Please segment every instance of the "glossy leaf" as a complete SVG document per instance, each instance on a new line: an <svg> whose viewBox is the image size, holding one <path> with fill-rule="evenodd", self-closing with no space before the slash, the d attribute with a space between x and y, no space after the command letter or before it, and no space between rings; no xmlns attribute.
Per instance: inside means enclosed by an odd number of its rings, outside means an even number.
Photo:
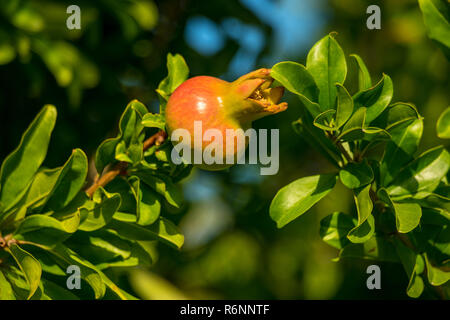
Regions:
<svg viewBox="0 0 450 320"><path fill-rule="evenodd" d="M157 128L162 129L160 130L165 130L165 118L160 114L156 114L148 113L144 115L142 119L142 125L146 127Z"/></svg>
<svg viewBox="0 0 450 320"><path fill-rule="evenodd" d="M167 62L168 76L162 80L158 87L158 90L162 91L168 95L169 95L182 83L187 79L189 72L188 67L183 57L179 54L172 55L170 52L167 56Z"/></svg>
<svg viewBox="0 0 450 320"><path fill-rule="evenodd" d="M413 121L421 118L416 108L413 104L400 102L389 105L377 119L373 121L373 125L377 127L383 128L389 131L399 125L403 124L407 122L409 123Z"/></svg>
<svg viewBox="0 0 450 320"><path fill-rule="evenodd" d="M289 91L297 95L304 105L314 118L318 116L321 112L321 108L317 102L319 91L313 77L304 66L298 63L289 61L278 63L271 68L271 77L272 77L279 82Z"/></svg>
<svg viewBox="0 0 450 320"><path fill-rule="evenodd" d="M108 227L116 231L119 235L132 240L146 241L147 240L159 240L176 248L180 249L184 242L184 237L173 223L161 216L157 222L149 226L141 226L137 224L124 222L117 220L112 220Z"/></svg>
<svg viewBox="0 0 450 320"><path fill-rule="evenodd" d="M106 192L103 188L98 188L93 196L93 201L87 201L85 206L80 209L81 217L81 222L78 230L87 231L92 231L97 230L105 226L112 218L115 212L119 209L121 202L121 196L117 193L110 193Z"/></svg>
<svg viewBox="0 0 450 320"><path fill-rule="evenodd" d="M52 229L58 231L62 233L74 233L78 229L80 218L78 214L76 214L61 221L50 216L43 215L39 214L35 214L26 217L19 225L14 234L21 235L38 230L41 232L45 232L41 229Z"/></svg>
<svg viewBox="0 0 450 320"><path fill-rule="evenodd" d="M438 137L442 139L450 139L450 107L448 107L440 116L437 122L436 129Z"/></svg>
<svg viewBox="0 0 450 320"><path fill-rule="evenodd" d="M418 298L422 293L424 289L424 283L422 278L420 275L424 270L424 261L421 255L417 254L411 249L407 247L402 243L398 240L396 240L395 243L396 250L403 266L407 274L409 279L409 283L407 289L407 295L413 298Z"/></svg>
<svg viewBox="0 0 450 320"><path fill-rule="evenodd" d="M337 130L344 125L352 115L354 107L353 99L343 85L338 84L336 85L337 93L337 103L336 120L336 124Z"/></svg>
<svg viewBox="0 0 450 320"><path fill-rule="evenodd" d="M50 197L46 205L47 209L54 211L62 209L70 203L75 197L84 185L88 170L88 161L84 152L79 149L75 149L69 159L63 167Z"/></svg>
<svg viewBox="0 0 450 320"><path fill-rule="evenodd" d="M402 167L413 159L413 154L417 151L423 132L423 122L420 118L410 123L406 122L390 130L391 141L387 143L380 168L381 174L381 184L384 186L388 185L397 175Z"/></svg>
<svg viewBox="0 0 450 320"><path fill-rule="evenodd" d="M13 287L6 277L3 271L0 268L0 300L16 300L16 298Z"/></svg>
<svg viewBox="0 0 450 320"><path fill-rule="evenodd" d="M372 260L379 261L394 262L398 262L398 257L393 244L384 237L380 236L373 236L367 241L363 243L350 244L342 249L340 252L338 259L347 258L354 258Z"/></svg>
<svg viewBox="0 0 450 320"><path fill-rule="evenodd" d="M422 12L424 21L429 37L443 44L448 48L450 48L450 24L445 15L443 11L447 11L448 16L448 2L446 5L445 1L436 0L438 1L428 0L419 0L419 5Z"/></svg>
<svg viewBox="0 0 450 320"><path fill-rule="evenodd" d="M438 267L433 265L428 258L427 254L425 253L424 255L426 263L428 280L432 286L440 286L444 284L450 280L450 271Z"/></svg>
<svg viewBox="0 0 450 320"><path fill-rule="evenodd" d="M29 286L29 292L28 299L30 299L36 291L39 285L41 277L42 269L40 264L31 254L24 250L16 244L11 244L7 250L12 256L23 273L26 279Z"/></svg>
<svg viewBox="0 0 450 320"><path fill-rule="evenodd" d="M109 164L116 161L116 150L120 142L124 141L122 149L125 150L132 144L140 143L143 138L142 131L144 127L141 123L142 117L149 112L146 107L140 102L135 99L128 104L119 121L119 132L116 138L111 138L106 140L101 143L96 152L95 161L96 168L98 173L102 173L103 169Z"/></svg>
<svg viewBox="0 0 450 320"><path fill-rule="evenodd" d="M365 123L368 125L374 120L386 109L390 102L392 98L393 94L393 86L391 78L384 73L382 79L373 87L365 90L358 93L353 97L356 110L358 108L365 107L367 110Z"/></svg>
<svg viewBox="0 0 450 320"><path fill-rule="evenodd" d="M422 214L422 210L420 206L416 203L407 203L409 202L402 203L393 201L386 190L387 189L379 189L378 192L379 197L391 207L395 214L396 220L396 225L398 232L403 233L407 233L411 231L416 228L419 224Z"/></svg>
<svg viewBox="0 0 450 320"><path fill-rule="evenodd" d="M17 149L7 156L2 165L0 171L0 183L1 187L0 194L0 210L6 211L19 201L21 197L26 191L31 182L33 177L44 160L46 155L51 134L55 124L57 113L55 107L47 104L37 116L23 135L20 143Z"/></svg>
<svg viewBox="0 0 450 320"><path fill-rule="evenodd" d="M431 192L437 187L441 179L446 176L450 166L450 156L447 150L442 147L437 147L427 151L405 167L398 175L387 189L391 197L403 196L406 194L414 194L420 192L427 191Z"/></svg>
<svg viewBox="0 0 450 320"><path fill-rule="evenodd" d="M137 217L137 223L141 225L149 225L154 223L158 218L160 214L161 209L161 205L159 201L158 197L152 189L143 184L141 187L141 197L140 201L139 214Z"/></svg>
<svg viewBox="0 0 450 320"><path fill-rule="evenodd" d="M358 220L357 224L353 229L349 231L347 237L351 242L356 243L361 243L365 242L372 237L375 231L375 223L374 219L372 215L373 205L372 201L370 197L370 193L371 185L367 185L366 187L360 190L355 190L354 198L358 214Z"/></svg>
<svg viewBox="0 0 450 320"><path fill-rule="evenodd" d="M270 206L270 217L277 223L277 227L280 228L284 226L304 213L331 191L335 185L337 176L334 174L322 174L324 175L319 175L302 178L294 181L279 190L273 200Z"/></svg>
<svg viewBox="0 0 450 320"><path fill-rule="evenodd" d="M93 289L96 299L100 299L104 296L106 289L105 284L102 279L102 275L100 273L93 264L79 256L77 253L72 250L61 244L59 244L51 249L47 248L50 253L54 255L60 265L65 269L70 265L76 265L80 268L80 272L81 276L90 286Z"/></svg>
<svg viewBox="0 0 450 320"><path fill-rule="evenodd" d="M180 188L172 182L170 177L158 176L139 171L135 174L140 177L144 183L154 190L158 193L164 196L167 202L171 205L177 208L182 207L183 199Z"/></svg>
<svg viewBox="0 0 450 320"><path fill-rule="evenodd" d="M372 87L372 83L370 74L365 64L361 58L361 57L356 54L349 55L354 58L358 66L358 80L359 90L362 91L368 89Z"/></svg>
<svg viewBox="0 0 450 320"><path fill-rule="evenodd" d="M313 77L319 89L319 104L322 111L325 111L329 109L335 109L336 91L336 83L343 84L345 80L347 72L347 66L344 53L340 46L331 34L330 34L316 43L309 52L307 56L306 68Z"/></svg>
<svg viewBox="0 0 450 320"><path fill-rule="evenodd" d="M323 130L328 131L335 131L338 129L337 128L334 124L334 114L337 112L334 110L327 110L318 115L314 120L313 124L317 127Z"/></svg>
<svg viewBox="0 0 450 320"><path fill-rule="evenodd" d="M340 135L336 138L339 140L351 141L355 140L362 139L364 135L363 129L365 125L366 117L366 111L367 111L365 107L360 107L362 108L357 109L347 122L342 129Z"/></svg>
<svg viewBox="0 0 450 320"><path fill-rule="evenodd" d="M339 175L341 181L347 188L354 189L359 188L368 184L372 182L374 178L374 174L371 168L366 161L359 163L351 163L347 164L344 168L340 170Z"/></svg>
<svg viewBox="0 0 450 320"><path fill-rule="evenodd" d="M356 226L357 221L346 214L341 212L336 212L332 214L327 216L320 221L320 229L319 233L323 241L332 246L338 249L341 249L346 246L349 242L347 236L348 232Z"/></svg>

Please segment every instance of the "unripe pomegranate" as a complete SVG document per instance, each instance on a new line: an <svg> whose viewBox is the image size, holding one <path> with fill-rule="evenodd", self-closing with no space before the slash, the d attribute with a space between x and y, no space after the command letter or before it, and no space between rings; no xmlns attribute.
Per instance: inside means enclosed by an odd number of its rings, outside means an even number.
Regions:
<svg viewBox="0 0 450 320"><path fill-rule="evenodd" d="M226 148L227 129L237 130L239 134L251 127L253 121L268 115L278 113L287 109L287 102L279 103L284 91L283 87L270 87L273 81L270 75L270 69L259 69L243 76L232 82L228 82L214 77L206 76L199 76L188 79L175 90L169 99L166 109L166 124L170 138L175 129L186 129L192 138L188 141L183 141L179 143L188 143L191 150L191 163L203 169L210 170L219 170L224 169L232 165L226 163L227 156L236 159L237 155L242 153L248 145L248 139L245 139L245 144L240 146L237 142L238 137L235 138L234 148ZM203 152L212 141L202 140L201 144L194 144L194 136L199 132L194 130L194 122L201 125L203 134L209 129L216 129L222 134L223 140L222 154L223 158L222 164L198 163L192 162L192 155L195 150Z"/></svg>

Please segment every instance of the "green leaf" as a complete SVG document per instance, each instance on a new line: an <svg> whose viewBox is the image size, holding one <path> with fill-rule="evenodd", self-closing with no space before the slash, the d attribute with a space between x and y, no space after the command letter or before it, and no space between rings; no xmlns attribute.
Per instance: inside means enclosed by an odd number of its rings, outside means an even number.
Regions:
<svg viewBox="0 0 450 320"><path fill-rule="evenodd" d="M271 70L271 77L272 77L279 82L289 91L297 95L314 118L321 113L320 107L317 103L319 91L313 77L303 65L295 62L285 61L287 62L281 62L274 65Z"/></svg>
<svg viewBox="0 0 450 320"><path fill-rule="evenodd" d="M436 1L430 0L419 0L419 5L422 12L424 21L427 31L429 37L443 44L448 48L450 48L450 24L446 17L448 17L448 2L446 5L445 1L437 0Z"/></svg>
<svg viewBox="0 0 450 320"><path fill-rule="evenodd" d="M181 208L183 201L183 197L179 186L173 183L170 177L162 176L158 176L142 171L137 171L136 174L143 182L154 190L158 193L164 196L167 202L171 205L177 208Z"/></svg>
<svg viewBox="0 0 450 320"><path fill-rule="evenodd" d="M355 108L359 108L363 107L367 108L365 124L370 124L374 120L386 109L390 102L392 98L393 94L393 86L391 78L384 73L382 79L373 87L357 93L353 98L355 106Z"/></svg>
<svg viewBox="0 0 450 320"><path fill-rule="evenodd" d="M19 228L15 233L15 238L22 241L31 242L50 247L52 247L59 243L66 241L73 233L77 231L77 226L79 225L80 217L79 213L77 211L74 215L68 216L60 220L54 218L49 216L39 215L33 215L29 216L20 224Z"/></svg>
<svg viewBox="0 0 450 320"><path fill-rule="evenodd" d="M336 131L337 127L333 125L334 121L334 114L337 112L334 110L327 110L318 115L314 120L313 124L317 127L323 130L328 131Z"/></svg>
<svg viewBox="0 0 450 320"><path fill-rule="evenodd" d="M302 178L295 181L280 189L275 196L270 206L270 217L277 223L277 227L280 228L284 226L304 213L331 191L335 185L337 178L337 174L322 174L324 175L319 175Z"/></svg>
<svg viewBox="0 0 450 320"><path fill-rule="evenodd" d="M131 249L133 242L122 238L113 230L107 230L104 228L94 232L78 233L66 241L65 244L81 256L90 257L90 261L98 266L98 263L102 263L106 261L111 261L128 259L131 254Z"/></svg>
<svg viewBox="0 0 450 320"><path fill-rule="evenodd" d="M81 222L78 230L87 231L92 231L97 230L103 227L110 222L114 214L119 208L121 203L121 198L120 194L116 193L109 193L102 188L98 188L95 192L93 196L93 201L87 201L85 206L81 207L80 211L81 215Z"/></svg>
<svg viewBox="0 0 450 320"><path fill-rule="evenodd" d="M393 201L386 190L382 188L378 190L378 196L391 207L395 214L396 220L396 225L398 232L403 233L407 233L413 230L419 225L422 214L422 210L420 206L416 203L407 203L409 202L402 203Z"/></svg>
<svg viewBox="0 0 450 320"><path fill-rule="evenodd" d="M450 272L442 269L433 265L432 264L428 258L427 253L424 253L425 261L426 261L427 273L428 280L431 285L436 286L440 286L444 284L448 281L450 280Z"/></svg>
<svg viewBox="0 0 450 320"><path fill-rule="evenodd" d="M178 249L184 244L184 237L173 223L161 216L157 222L149 226L141 226L137 224L125 222L113 219L107 227L116 231L121 236L127 239L143 241L150 240L159 240L169 245Z"/></svg>
<svg viewBox="0 0 450 320"><path fill-rule="evenodd" d="M129 146L143 141L144 136L143 129L144 128L141 122L144 115L148 113L147 109L141 102L134 100L128 104L119 121L119 132L116 138L111 138L106 140L101 143L96 152L95 163L97 171L100 174L107 165L116 161L116 150L118 145L122 140L124 143L123 150L128 150Z"/></svg>
<svg viewBox="0 0 450 320"><path fill-rule="evenodd" d="M41 232L45 232L41 229L52 229L56 231L60 231L62 233L74 233L78 228L80 220L79 214L76 214L61 221L50 216L38 214L34 214L36 215L27 216L19 225L14 234L21 235L38 230Z"/></svg>
<svg viewBox="0 0 450 320"><path fill-rule="evenodd" d="M36 174L32 181L31 185L24 196L16 206L20 208L24 208L24 212L25 214L28 208L42 208L45 204L52 192L55 186L62 171L62 166L61 168L51 169L40 169ZM7 219L6 215L3 219Z"/></svg>
<svg viewBox="0 0 450 320"><path fill-rule="evenodd" d="M97 267L102 270L108 268L118 267L122 267L141 266L139 267L150 266L152 263L152 258L149 253L136 242L133 242L131 248L130 255L122 260L111 261L98 264Z"/></svg>
<svg viewBox="0 0 450 320"><path fill-rule="evenodd" d="M307 61L306 65L307 69L313 77L319 89L319 104L322 111L325 111L329 109L335 109L336 91L336 83L343 84L345 80L347 72L347 66L344 53L340 46L331 34L330 34L316 43L309 52L307 56Z"/></svg>
<svg viewBox="0 0 450 320"><path fill-rule="evenodd" d="M320 221L320 229L319 233L323 241L332 246L338 249L341 249L346 246L349 242L347 235L349 231L355 227L357 222L348 215L344 213L340 212L336 212L332 214L327 216Z"/></svg>
<svg viewBox="0 0 450 320"><path fill-rule="evenodd" d="M11 284L5 276L2 270L0 268L0 300L16 300L16 297L14 293L13 288Z"/></svg>
<svg viewBox="0 0 450 320"><path fill-rule="evenodd" d="M337 138L337 140L353 141L354 140L362 139L364 135L363 129L365 124L366 114L367 109L365 107L361 107L355 111L348 121L344 126L340 134Z"/></svg>
<svg viewBox="0 0 450 320"><path fill-rule="evenodd" d="M165 119L163 115L159 114L146 113L142 119L142 125L146 127L157 128L162 129L160 130L165 130Z"/></svg>
<svg viewBox="0 0 450 320"><path fill-rule="evenodd" d="M168 76L162 80L158 87L158 89L163 91L169 95L182 83L187 79L189 72L188 67L183 57L179 54L172 55L170 52L167 56L167 62Z"/></svg>
<svg viewBox="0 0 450 320"><path fill-rule="evenodd" d="M53 249L47 248L43 248L52 254L56 258L58 263L65 269L70 265L76 265L80 268L80 272L81 276L89 285L93 289L96 299L100 299L104 296L106 288L99 270L96 269L94 265L81 257L75 252L69 248L61 244L57 244Z"/></svg>
<svg viewBox="0 0 450 320"><path fill-rule="evenodd" d="M396 253L395 248L390 241L386 238L382 236L373 236L367 241L363 243L350 244L343 248L340 252L338 259L339 260L342 258L354 258L372 260L379 261L394 262L398 262L398 257Z"/></svg>
<svg viewBox="0 0 450 320"><path fill-rule="evenodd" d="M360 190L355 190L354 198L358 214L358 223L353 229L349 231L347 237L351 242L356 243L361 243L365 242L373 236L375 229L375 223L374 219L372 215L373 205L372 201L370 197L370 192L371 186L370 184Z"/></svg>
<svg viewBox="0 0 450 320"><path fill-rule="evenodd" d="M386 186L394 179L404 165L413 159L413 154L417 151L423 132L423 122L420 118L410 123L403 123L390 130L391 140L387 143L382 161L381 162L380 170L381 178L381 185Z"/></svg>
<svg viewBox="0 0 450 320"><path fill-rule="evenodd" d="M61 209L68 205L72 201L82 188L85 182L88 170L88 164L87 157L83 151L79 149L75 149L69 159L63 167L58 179L46 206L49 210L56 211Z"/></svg>
<svg viewBox="0 0 450 320"><path fill-rule="evenodd" d="M152 189L143 184L141 187L141 197L139 205L139 213L137 217L137 223L141 225L149 225L154 223L158 218L160 214L161 209L161 205L157 196Z"/></svg>
<svg viewBox="0 0 450 320"><path fill-rule="evenodd" d="M358 67L358 78L359 90L362 91L368 89L372 87L372 83L370 74L365 64L361 58L361 57L356 54L349 55L352 57L356 60Z"/></svg>
<svg viewBox="0 0 450 320"><path fill-rule="evenodd" d="M391 105L386 108L383 112L377 119L373 121L373 125L377 127L383 128L389 131L394 128L406 122L410 123L413 121L421 118L418 112L416 107L412 104L408 103L399 102Z"/></svg>
<svg viewBox="0 0 450 320"><path fill-rule="evenodd" d="M28 299L30 299L36 291L39 285L41 277L42 269L40 264L32 255L15 244L12 244L6 249L12 256L23 273L29 286L29 292Z"/></svg>
<svg viewBox="0 0 450 320"><path fill-rule="evenodd" d="M6 211L16 204L25 193L33 178L44 160L46 155L51 134L55 124L57 113L55 107L50 105L46 105L33 121L23 135L20 143L17 149L7 156L2 165L0 171L0 183L1 187L0 194L0 211Z"/></svg>
<svg viewBox="0 0 450 320"><path fill-rule="evenodd" d="M440 116L437 122L436 129L438 137L442 139L450 139L450 107L448 107Z"/></svg>
<svg viewBox="0 0 450 320"><path fill-rule="evenodd" d="M181 55L177 54L173 55L170 52L167 56L167 65L168 73L167 77L163 79L160 83L158 87L157 92L163 100L160 104L160 114L164 115L165 108L165 104L170 96L176 88L186 80L189 74L189 69L184 59Z"/></svg>
<svg viewBox="0 0 450 320"><path fill-rule="evenodd" d="M141 184L139 178L135 176L131 176L128 180L132 192L136 202L136 213L137 217L136 220L138 224L143 225L149 225L153 223L158 219L161 209L161 205L159 201L157 196L154 191L144 184Z"/></svg>
<svg viewBox="0 0 450 320"><path fill-rule="evenodd" d="M367 161L364 161L360 163L351 163L347 164L344 168L340 170L339 175L341 181L347 188L354 189L364 186L372 182L374 178L374 174L371 167L368 165Z"/></svg>
<svg viewBox="0 0 450 320"><path fill-rule="evenodd" d="M351 116L353 112L354 106L352 98L344 86L338 84L336 85L337 93L337 101L336 124L336 128L338 129L344 125L348 121Z"/></svg>
<svg viewBox="0 0 450 320"><path fill-rule="evenodd" d="M438 185L442 178L446 176L450 166L450 156L448 152L444 147L440 146L427 151L405 167L398 175L387 189L390 196L395 197L426 191L432 192Z"/></svg>
<svg viewBox="0 0 450 320"><path fill-rule="evenodd" d="M424 262L422 257L420 254L416 254L413 250L405 246L399 239L394 242L397 253L406 272L410 280L407 289L407 295L413 298L418 298L422 293L424 289L424 283L422 278L420 275L424 270Z"/></svg>

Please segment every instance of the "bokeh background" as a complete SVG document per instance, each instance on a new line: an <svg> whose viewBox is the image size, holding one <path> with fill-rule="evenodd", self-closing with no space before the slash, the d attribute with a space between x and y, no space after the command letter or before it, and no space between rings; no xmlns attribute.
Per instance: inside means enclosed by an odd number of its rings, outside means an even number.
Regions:
<svg viewBox="0 0 450 320"><path fill-rule="evenodd" d="M394 84L394 101L413 102L425 118L425 130L421 149L446 142L435 137L435 124L439 115L449 104L449 63L442 51L427 37L417 0L213 0L167 0L163 1L139 0L0 0L0 160L15 148L23 131L44 104L51 103L58 107L58 119L45 165L52 167L61 165L75 147L81 147L91 158L102 139L116 135L118 118L129 100L138 99L157 113L158 105L155 89L166 74L166 56L169 52L183 54L190 68L190 76L209 75L231 80L258 67L269 67L278 61L289 60L305 63L307 52L316 41L332 31L338 31L337 39L347 54L357 53L364 59L376 82L384 71L392 77ZM281 230L277 229L268 212L270 202L279 188L300 177L333 170L331 166L292 130L291 123L299 117L300 102L287 94L285 98L290 106L286 112L257 121L255 128L280 128L280 170L276 176L260 176L257 165L241 165L222 172L193 171L183 184L186 204L180 212L164 212L178 222L187 240L181 252L153 243L155 264L149 269L120 270L111 276L125 289L144 299L376 299L406 299L407 277L400 265L381 263L382 290L369 291L366 286L366 268L373 262L357 260L333 262L338 252L321 241L318 231L320 219L334 211L355 212L351 196L339 183L333 192L304 215ZM366 9L372 3L381 7L381 30L368 30ZM81 30L68 30L66 7L76 3L81 9ZM350 88L356 88L355 64L348 58L350 73L347 80ZM421 298L428 298L432 295L425 292Z"/></svg>

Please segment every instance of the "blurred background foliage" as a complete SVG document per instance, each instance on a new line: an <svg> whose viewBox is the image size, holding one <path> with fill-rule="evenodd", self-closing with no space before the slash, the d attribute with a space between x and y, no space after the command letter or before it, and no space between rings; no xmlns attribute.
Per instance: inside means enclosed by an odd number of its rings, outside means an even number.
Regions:
<svg viewBox="0 0 450 320"><path fill-rule="evenodd" d="M92 156L99 143L106 137L114 136L118 118L129 100L138 99L155 111L159 110L155 88L166 75L166 56L169 52L183 54L193 75L211 75L231 80L257 67L269 67L278 61L289 60L305 63L306 53L319 38L332 31L338 31L337 39L346 52L358 53L365 61L371 73L380 77L384 71L393 78L395 96L393 101L413 102L425 118L425 130L420 152L434 145L449 143L436 137L435 126L438 117L449 104L449 63L441 49L427 35L417 0L388 0L384 1L352 0L218 0L212 1L190 0L78 0L1 0L0 8L0 160L18 144L21 133L44 104L50 103L58 106L59 116L46 164L50 167L62 164L73 148L80 147ZM280 128L280 172L275 176L259 176L259 167L243 165L221 172L194 171L184 184L187 206L172 219L178 220L186 239L185 247L179 252L148 242L157 262L148 270L140 269L109 274L124 288L145 299L219 298L240 299L338 299L407 298L405 290L408 280L400 265L380 263L382 274L382 290L369 291L366 286L368 261L351 260L331 262L338 252L321 241L318 231L320 219L332 211L355 212L350 194L339 184L328 198L317 205L308 213L279 231L268 215L269 204L278 189L297 178L326 171L331 166L292 131L291 122L299 117L300 102L286 94L290 107L286 112L255 122L255 128ZM81 30L66 29L66 8L73 3L81 7ZM366 8L373 3L381 7L381 30L368 30ZM355 68L346 81L350 88L356 88ZM432 297L426 291L421 298Z"/></svg>

